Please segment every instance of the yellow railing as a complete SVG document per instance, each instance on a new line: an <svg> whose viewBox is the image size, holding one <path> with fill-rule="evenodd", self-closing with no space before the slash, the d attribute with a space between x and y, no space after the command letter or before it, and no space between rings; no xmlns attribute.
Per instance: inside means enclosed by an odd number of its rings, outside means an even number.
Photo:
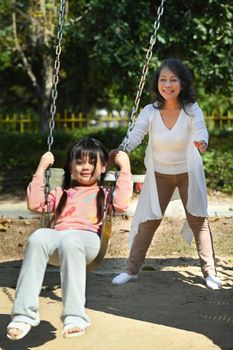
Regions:
<svg viewBox="0 0 233 350"><path fill-rule="evenodd" d="M20 131L20 133L24 133L25 130L30 129L31 131L32 127L33 129L34 123L30 114L18 114L14 113L13 115L7 114L4 116L0 115L0 130L15 131Z"/></svg>
<svg viewBox="0 0 233 350"><path fill-rule="evenodd" d="M228 112L227 115L218 115L214 114L208 115L205 113L204 114L207 127L209 130L216 129L214 128L222 130L223 129L233 129L233 114L230 112Z"/></svg>
<svg viewBox="0 0 233 350"><path fill-rule="evenodd" d="M81 112L77 114L73 113L69 113L65 111L63 117L60 113L56 114L55 119L55 123L56 129L65 129L63 130L79 128L88 127L90 126L90 116L87 114L85 117L82 112Z"/></svg>
<svg viewBox="0 0 233 350"><path fill-rule="evenodd" d="M15 131L22 133L26 131L37 132L39 131L39 119L35 120L30 113L24 114L17 114L15 113L11 115L7 114L4 116L0 114L0 130ZM72 129L86 127L90 126L90 119L89 115L84 116L82 113L77 113L79 114L65 112L62 117L58 112L55 117L55 121L56 129L65 129L63 130Z"/></svg>
<svg viewBox="0 0 233 350"><path fill-rule="evenodd" d="M129 120L128 116L120 117L122 116L116 116L110 113L106 116L99 116L91 118L89 114L85 115L81 112L77 114L75 113L64 112L64 114L62 115L58 113L55 117L55 129L70 130L80 128L93 126L98 127L108 127L127 126ZM35 132L39 132L39 121L34 118L31 114L17 114L16 113L12 114L0 115L0 130L15 131L22 133L26 131ZM233 129L233 116L230 112L226 115L216 115L214 114L208 115L204 112L207 127L209 130L217 128L218 129Z"/></svg>

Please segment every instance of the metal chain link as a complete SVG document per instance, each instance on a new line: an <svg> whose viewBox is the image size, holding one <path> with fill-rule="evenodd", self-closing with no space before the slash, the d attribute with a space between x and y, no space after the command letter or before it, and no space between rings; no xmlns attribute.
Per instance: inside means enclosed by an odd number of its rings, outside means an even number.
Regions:
<svg viewBox="0 0 233 350"><path fill-rule="evenodd" d="M53 143L53 128L54 130L55 124L54 118L56 111L56 101L58 94L57 90L57 86L59 81L60 57L61 51L62 33L64 20L65 6L66 0L61 0L60 5L58 26L57 35L56 56L54 66L54 74L52 84L53 82L52 92L51 96L52 100L50 108L50 112L51 116L49 122L49 134L47 142L48 146L48 151L50 151Z"/></svg>
<svg viewBox="0 0 233 350"><path fill-rule="evenodd" d="M51 149L53 142L53 132L55 125L55 121L54 119L56 111L56 101L58 94L57 90L57 86L59 81L60 57L61 53L61 49L63 26L64 22L65 6L66 0L61 0L60 3L59 16L58 23L57 36L56 55L54 66L54 72L52 84L53 84L52 88L51 99L50 113L49 126L49 134L47 139L48 151L51 151ZM50 190L50 186L49 181L51 176L51 172L49 167L45 172L45 204L48 204L48 197Z"/></svg>
<svg viewBox="0 0 233 350"><path fill-rule="evenodd" d="M160 26L160 21L162 14L163 16L164 8L164 2L167 0L161 0L161 3L157 11L157 17L154 23L154 31L150 38L150 44L146 54L146 60L143 67L142 72L141 78L139 83L137 92L136 96L129 121L127 133L122 143L119 148L125 151L129 143L131 130L132 130L135 123L135 118L138 110L141 97L142 93L145 83L150 61L152 56L152 51L157 38L157 33Z"/></svg>

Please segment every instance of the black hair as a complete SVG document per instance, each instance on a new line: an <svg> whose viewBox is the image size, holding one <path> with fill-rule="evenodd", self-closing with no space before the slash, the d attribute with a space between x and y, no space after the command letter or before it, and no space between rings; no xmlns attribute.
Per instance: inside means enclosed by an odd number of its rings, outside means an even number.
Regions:
<svg viewBox="0 0 233 350"><path fill-rule="evenodd" d="M103 144L98 140L90 137L85 137L79 141L74 144L70 149L67 155L67 160L64 167L64 174L63 181L62 185L63 193L54 214L53 220L54 224L58 219L63 211L66 204L67 198L67 190L72 187L71 170L74 163L76 164L76 161L80 159L84 159L88 156L94 163L94 173L99 156L102 165L107 167L108 159L108 153L105 148ZM102 173L99 180L99 189L96 200L97 204L97 224L102 220L104 214L104 210L105 196L103 188L103 184L106 173Z"/></svg>
<svg viewBox="0 0 233 350"><path fill-rule="evenodd" d="M155 107L159 109L164 107L165 101L159 92L158 87L158 83L161 71L165 67L172 71L179 79L181 82L181 90L178 98L181 105L184 109L187 104L191 104L195 102L193 87L192 86L193 82L193 78L191 73L187 66L183 64L180 60L173 58L168 58L162 62L162 63L155 72L151 84L151 91L154 96L156 104Z"/></svg>

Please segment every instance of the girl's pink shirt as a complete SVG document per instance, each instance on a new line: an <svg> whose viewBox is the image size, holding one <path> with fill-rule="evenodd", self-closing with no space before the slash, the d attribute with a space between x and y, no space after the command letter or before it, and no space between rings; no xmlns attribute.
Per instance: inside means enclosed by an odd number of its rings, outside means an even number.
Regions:
<svg viewBox="0 0 233 350"><path fill-rule="evenodd" d="M98 185L97 187L76 186L78 187L67 189L67 200L66 205L61 215L57 221L54 228L57 230L86 230L94 232L99 232L100 230L101 222L97 224L97 214L96 197L99 189ZM123 212L128 209L133 191L133 182L131 173L122 172L121 171L117 180L113 196L113 206L117 212ZM44 180L43 176L37 175L33 175L32 180L28 186L27 190L28 204L30 210L40 213L42 212L45 200L44 187ZM50 192L48 199L49 199L51 213L55 210L63 193L63 189L59 186ZM105 197L109 191L105 190Z"/></svg>

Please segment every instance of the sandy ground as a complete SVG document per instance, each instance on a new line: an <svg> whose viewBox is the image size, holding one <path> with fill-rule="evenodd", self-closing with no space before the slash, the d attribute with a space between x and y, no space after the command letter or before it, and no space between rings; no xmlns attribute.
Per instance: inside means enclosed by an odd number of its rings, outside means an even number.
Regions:
<svg viewBox="0 0 233 350"><path fill-rule="evenodd" d="M0 298L1 302L0 329L0 350L27 350L31 349L56 350L90 349L101 350L209 350L217 349L233 350L233 264L232 257L216 257L218 274L223 282L222 290L213 291L207 289L204 285L196 255L181 256L177 250L177 242L173 253L168 256L155 256L153 249L153 244L142 270L138 281L117 287L111 284L112 278L126 266L126 258L128 254L127 243L127 235L131 221L118 218L114 223L113 234L108 253L101 267L87 275L87 297L86 308L92 322L91 326L82 337L63 339L62 334L62 324L59 318L62 308L59 269L49 266L46 273L40 298L40 308L41 322L39 326L32 329L28 336L17 342L12 342L6 338L6 327L10 319L10 314L15 292L15 287L21 264L20 256L24 245L17 242L19 255L12 251L0 263ZM232 225L232 219L226 219L231 221L221 222L225 226L229 225L227 233ZM16 225L19 229L18 235L25 234L17 221ZM7 238L12 241L11 231L6 229ZM167 228L169 222L165 222L162 231ZM27 220L25 225L30 226ZM15 259L9 259L14 255Z"/></svg>
<svg viewBox="0 0 233 350"><path fill-rule="evenodd" d="M0 290L1 310L0 321L1 325L0 338L0 348L5 350L18 349L22 350L37 349L68 349L79 348L85 350L93 348L97 350L115 350L119 349L156 350L185 350L189 349L198 350L222 349L227 350L233 349L233 297L232 284L233 270L223 261L218 262L219 275L225 284L221 291L212 291L205 288L195 259L188 259L184 261L176 258L164 259L148 259L151 271L142 271L138 282L116 287L111 284L112 278L127 262L123 259L106 259L103 269L88 274L87 283L87 312L93 323L82 338L63 339L61 335L62 325L59 319L62 307L59 280L59 272L55 269L51 268L47 271L40 299L41 322L39 326L33 329L27 337L15 343L8 340L5 335L5 328L10 319L10 312L15 291L15 285L19 270L19 261L1 263L1 286Z"/></svg>

